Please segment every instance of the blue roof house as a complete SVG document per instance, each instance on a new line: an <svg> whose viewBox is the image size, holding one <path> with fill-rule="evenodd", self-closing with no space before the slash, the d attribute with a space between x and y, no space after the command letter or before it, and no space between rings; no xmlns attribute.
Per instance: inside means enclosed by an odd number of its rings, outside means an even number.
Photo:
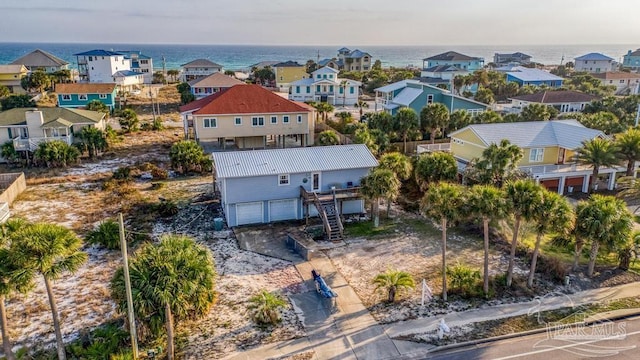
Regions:
<svg viewBox="0 0 640 360"><path fill-rule="evenodd" d="M583 71L591 73L595 73L608 72L613 70L616 64L614 59L600 53L590 53L574 58L574 71Z"/></svg>
<svg viewBox="0 0 640 360"><path fill-rule="evenodd" d="M507 78L506 82L516 82L521 86L530 85L537 86L546 85L553 88L558 88L562 86L564 79L545 71L537 69L522 67L518 66L511 69L511 71L506 71Z"/></svg>
<svg viewBox="0 0 640 360"><path fill-rule="evenodd" d="M441 103L445 105L450 113L457 110L465 110L474 115L478 114L485 111L490 107L486 104L482 103L453 94L449 91L417 80L404 80L375 89L376 93L375 103L377 111L379 105L385 111L395 115L400 108L405 107L410 107L419 114L424 107L432 103Z"/></svg>
<svg viewBox="0 0 640 360"><path fill-rule="evenodd" d="M358 192L361 178L367 175L370 169L378 165L377 161L365 145L361 144L244 151L216 152L212 154L214 169L214 178L216 189L221 193L221 202L227 223L229 227L251 224L290 220L297 220L319 215L323 222L327 234L338 231L341 226L340 219L336 214L359 214L364 212L364 203Z"/></svg>

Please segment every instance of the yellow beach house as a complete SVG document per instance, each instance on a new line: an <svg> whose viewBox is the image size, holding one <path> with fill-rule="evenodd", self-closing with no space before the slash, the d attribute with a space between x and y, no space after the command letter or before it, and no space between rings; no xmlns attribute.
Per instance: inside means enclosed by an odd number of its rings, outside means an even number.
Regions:
<svg viewBox="0 0 640 360"><path fill-rule="evenodd" d="M280 92L288 92L292 82L308 78L311 76L307 73L305 66L293 61L288 61L275 64L272 67L275 74L276 86Z"/></svg>
<svg viewBox="0 0 640 360"><path fill-rule="evenodd" d="M22 77L27 76L28 72L27 68L23 65L0 65L0 84L7 87L11 93L22 94L27 93L21 86L21 81Z"/></svg>

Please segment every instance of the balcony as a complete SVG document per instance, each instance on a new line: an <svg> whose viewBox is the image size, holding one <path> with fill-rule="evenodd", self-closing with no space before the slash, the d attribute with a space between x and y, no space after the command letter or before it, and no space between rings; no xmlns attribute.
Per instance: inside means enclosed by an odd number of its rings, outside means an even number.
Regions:
<svg viewBox="0 0 640 360"><path fill-rule="evenodd" d="M62 141L70 145L72 144L73 140L72 136L70 135L68 136L63 136L41 137L31 137L27 139L23 139L18 137L13 139L13 143L15 151L30 151L32 152L36 150L40 143L44 142L53 141Z"/></svg>

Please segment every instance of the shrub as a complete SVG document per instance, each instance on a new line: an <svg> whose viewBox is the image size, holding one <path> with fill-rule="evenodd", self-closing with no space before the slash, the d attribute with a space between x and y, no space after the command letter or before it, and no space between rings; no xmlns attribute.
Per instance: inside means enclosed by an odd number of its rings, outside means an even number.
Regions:
<svg viewBox="0 0 640 360"><path fill-rule="evenodd" d="M7 162L11 163L15 163L19 159L19 155L17 151L15 149L13 143L13 141L8 141L6 142L0 146L0 157L4 158Z"/></svg>
<svg viewBox="0 0 640 360"><path fill-rule="evenodd" d="M186 173L192 171L194 171L202 173L211 171L212 164L210 159L206 156L202 147L192 140L182 140L173 144L170 150L169 154L172 168L182 173Z"/></svg>
<svg viewBox="0 0 640 360"><path fill-rule="evenodd" d="M457 290L464 294L471 293L475 293L475 290L477 283L481 278L480 271L477 269L471 268L470 266L459 263L452 267L447 267L447 276L452 290Z"/></svg>
<svg viewBox="0 0 640 360"><path fill-rule="evenodd" d="M131 178L131 168L127 166L123 167L121 167L114 171L113 175L113 179L122 180L130 180Z"/></svg>
<svg viewBox="0 0 640 360"><path fill-rule="evenodd" d="M538 259L538 265L537 269L540 269L543 274L552 279L556 281L563 282L565 277L568 273L568 267L560 257L541 254L539 254Z"/></svg>
<svg viewBox="0 0 640 360"><path fill-rule="evenodd" d="M118 119L120 125L125 132L134 132L139 130L139 122L136 112L131 109L124 109L120 114L119 121Z"/></svg>
<svg viewBox="0 0 640 360"><path fill-rule="evenodd" d="M336 132L332 130L328 130L321 132L318 136L318 143L325 146L328 145L336 145L340 144L340 140Z"/></svg>
<svg viewBox="0 0 640 360"><path fill-rule="evenodd" d="M179 210L177 205L174 201L168 200L163 200L156 206L156 210L159 215L164 218L170 217L175 215L177 214Z"/></svg>
<svg viewBox="0 0 640 360"><path fill-rule="evenodd" d="M283 299L281 295L275 293L271 293L263 289L257 294L253 296L249 299L250 303L249 308L252 312L252 318L258 323L264 325L275 324L281 321L280 309L286 306L287 302Z"/></svg>
<svg viewBox="0 0 640 360"><path fill-rule="evenodd" d="M152 175L154 179L159 179L164 180L168 178L168 171L164 169L158 167L154 167L156 168L151 169L151 175Z"/></svg>
<svg viewBox="0 0 640 360"><path fill-rule="evenodd" d="M34 162L36 166L57 167L64 167L77 162L81 152L76 147L69 145L62 141L57 140L40 143L34 153Z"/></svg>
<svg viewBox="0 0 640 360"><path fill-rule="evenodd" d="M120 248L119 225L116 221L112 220L107 220L100 223L97 228L89 232L86 237L86 241L91 244L97 244L103 246L108 249L112 250L116 250Z"/></svg>

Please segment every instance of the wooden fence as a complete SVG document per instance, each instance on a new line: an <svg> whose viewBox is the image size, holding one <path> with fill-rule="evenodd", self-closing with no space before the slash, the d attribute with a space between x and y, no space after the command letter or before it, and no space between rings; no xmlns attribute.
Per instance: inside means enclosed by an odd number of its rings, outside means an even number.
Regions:
<svg viewBox="0 0 640 360"><path fill-rule="evenodd" d="M315 131L317 136L320 132L328 130L335 132L338 136L340 140L340 144L345 145L351 144L353 143L351 139L343 134L342 134L330 126L325 123L321 122L316 122Z"/></svg>
<svg viewBox="0 0 640 360"><path fill-rule="evenodd" d="M2 189L2 193L0 195L0 203L2 202L10 204L14 201L16 197L22 193L26 188L26 182L25 178L24 173L10 173L6 174L0 174L0 189Z"/></svg>

